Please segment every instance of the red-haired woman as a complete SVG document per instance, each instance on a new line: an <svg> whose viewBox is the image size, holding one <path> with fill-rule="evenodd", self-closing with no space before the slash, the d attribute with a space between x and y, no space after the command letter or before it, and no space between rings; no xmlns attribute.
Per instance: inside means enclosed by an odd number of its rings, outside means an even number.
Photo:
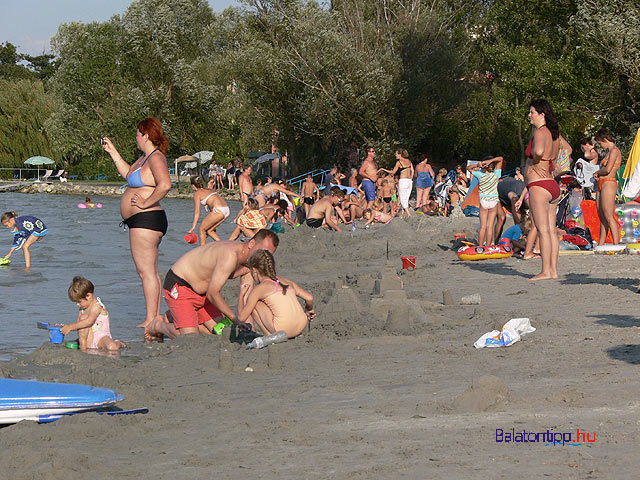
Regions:
<svg viewBox="0 0 640 480"><path fill-rule="evenodd" d="M102 146L111 156L118 171L127 181L128 186L121 199L120 207L124 225L128 226L131 252L137 271L142 281L146 307L146 319L137 326L146 327L160 312L161 282L158 270L158 252L160 243L167 230L168 224L166 214L159 202L171 188L171 180L169 175L165 156L169 146L167 137L163 133L162 125L156 118L150 117L138 122L136 140L137 146L144 153L131 165L124 161L112 142L106 136L102 140Z"/></svg>

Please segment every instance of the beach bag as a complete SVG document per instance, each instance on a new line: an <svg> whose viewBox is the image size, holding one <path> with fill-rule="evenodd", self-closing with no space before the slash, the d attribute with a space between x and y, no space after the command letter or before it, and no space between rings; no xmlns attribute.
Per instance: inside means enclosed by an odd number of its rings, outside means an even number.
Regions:
<svg viewBox="0 0 640 480"><path fill-rule="evenodd" d="M579 247L584 250L589 250L592 246L592 239L590 231L587 227L587 229L577 227L573 228L566 229L566 234L563 235L562 239Z"/></svg>

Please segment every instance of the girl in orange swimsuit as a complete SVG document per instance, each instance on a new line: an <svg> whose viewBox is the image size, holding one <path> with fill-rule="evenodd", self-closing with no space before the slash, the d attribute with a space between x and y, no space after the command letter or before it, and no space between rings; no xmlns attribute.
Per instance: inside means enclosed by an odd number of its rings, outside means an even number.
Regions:
<svg viewBox="0 0 640 480"><path fill-rule="evenodd" d="M616 196L618 189L616 174L621 163L621 152L615 144L612 133L606 129L601 129L596 134L594 138L601 148L608 150L608 155L601 161L601 169L593 175L598 179L598 194L596 200L597 209L601 224L600 231L599 244L605 244L608 231L611 231L613 243L617 245L620 240L620 230L619 225L614 216Z"/></svg>
<svg viewBox="0 0 640 480"><path fill-rule="evenodd" d="M258 250L250 256L247 263L256 286L249 284L242 284L238 304L238 320L254 325L258 325L265 335L284 330L290 339L302 333L308 322L316 316L313 307L313 296L294 282L276 275L275 264L272 254L265 250ZM304 310L296 297L302 298L306 305Z"/></svg>
<svg viewBox="0 0 640 480"><path fill-rule="evenodd" d="M208 235L216 241L222 240L216 232L216 230L229 216L230 212L229 208L225 200L212 189L204 188L204 183L202 179L196 175L191 178L191 186L194 191L194 201L195 207L193 223L188 233L192 233L195 229L200 215L200 209L202 205L208 213L201 223L198 229L198 236L200 241L200 245L205 245Z"/></svg>

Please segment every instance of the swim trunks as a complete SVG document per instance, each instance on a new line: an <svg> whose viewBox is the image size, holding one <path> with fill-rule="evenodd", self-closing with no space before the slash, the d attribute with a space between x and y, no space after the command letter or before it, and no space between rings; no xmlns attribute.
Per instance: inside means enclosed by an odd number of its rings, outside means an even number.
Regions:
<svg viewBox="0 0 640 480"><path fill-rule="evenodd" d="M128 229L139 228L162 232L163 237L166 233L168 228L168 222L166 214L164 210L152 210L150 211L140 212L122 221L120 225L125 225L130 228Z"/></svg>
<svg viewBox="0 0 640 480"><path fill-rule="evenodd" d="M314 197L304 197L304 203L309 205L313 205L315 202L315 201Z"/></svg>
<svg viewBox="0 0 640 480"><path fill-rule="evenodd" d="M363 179L361 184L363 189L365 193L365 197L367 201L374 201L376 197L375 190L375 185L373 181L367 179Z"/></svg>
<svg viewBox="0 0 640 480"><path fill-rule="evenodd" d="M319 228L322 226L324 219L308 218L307 217L306 224L310 227L315 228Z"/></svg>
<svg viewBox="0 0 640 480"><path fill-rule="evenodd" d="M219 309L210 302L206 296L194 292L190 284L176 274L170 269L165 278L163 285L163 293L173 319L174 326L178 329L183 328L196 328L210 320L223 316Z"/></svg>
<svg viewBox="0 0 640 480"><path fill-rule="evenodd" d="M388 204L389 203L391 202L391 197L383 197L384 202Z"/></svg>

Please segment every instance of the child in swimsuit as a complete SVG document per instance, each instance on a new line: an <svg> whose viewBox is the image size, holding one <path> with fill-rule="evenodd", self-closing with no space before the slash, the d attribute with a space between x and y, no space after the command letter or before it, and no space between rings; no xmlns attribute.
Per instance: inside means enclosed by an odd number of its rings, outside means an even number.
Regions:
<svg viewBox="0 0 640 480"><path fill-rule="evenodd" d="M285 331L288 338L293 338L302 333L308 322L316 316L313 307L313 295L292 281L276 275L275 264L272 254L266 250L257 250L249 258L247 263L254 282L258 285L242 284L238 304L238 320L259 327L265 335L271 334L281 330ZM304 310L296 297L302 298L305 302Z"/></svg>
<svg viewBox="0 0 640 480"><path fill-rule="evenodd" d="M15 250L22 249L24 255L26 268L30 268L31 264L31 257L29 247L38 240L43 237L48 233L48 229L42 220L32 216L18 216L17 212L13 211L9 211L2 214L0 221L2 225L12 230L14 237L14 241L9 252L4 258L9 258Z"/></svg>
<svg viewBox="0 0 640 480"><path fill-rule="evenodd" d="M381 223L388 224L395 216L382 211L373 209L364 209L363 217L366 221L365 228L368 228L371 223Z"/></svg>
<svg viewBox="0 0 640 480"><path fill-rule="evenodd" d="M94 296L94 284L82 276L75 276L68 290L69 299L78 305L79 309L77 321L71 324L63 325L60 331L64 336L74 330L78 331L79 346L82 351L89 349L96 349L116 351L127 346L119 340L112 339L110 329L110 320L108 312L99 297Z"/></svg>
<svg viewBox="0 0 640 480"><path fill-rule="evenodd" d="M497 209L500 208L497 186L501 176L503 157L490 157L477 164L469 166L468 170L472 172L472 175L478 179L478 187L480 203L480 218L479 245L489 245L493 245L493 233L494 225L497 215Z"/></svg>
<svg viewBox="0 0 640 480"><path fill-rule="evenodd" d="M242 232L247 238L252 238L257 231L267 226L267 221L264 216L259 210L258 203L254 198L249 198L247 201L247 205L239 212L234 222L236 223L236 227L230 236L228 240L236 240Z"/></svg>

